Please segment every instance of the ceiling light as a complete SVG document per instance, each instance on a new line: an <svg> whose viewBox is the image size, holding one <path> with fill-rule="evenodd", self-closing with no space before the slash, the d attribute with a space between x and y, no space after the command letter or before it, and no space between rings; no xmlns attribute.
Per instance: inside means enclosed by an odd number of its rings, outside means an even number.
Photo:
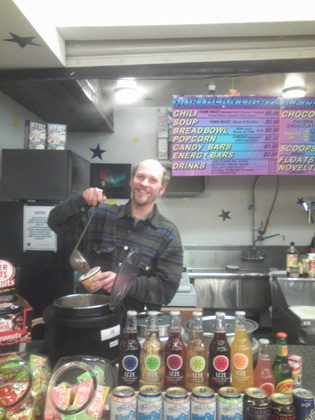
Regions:
<svg viewBox="0 0 315 420"><path fill-rule="evenodd" d="M290 87L282 89L282 93L284 98L297 98L304 97L307 91L307 90L305 87L301 86L293 86L291 87Z"/></svg>
<svg viewBox="0 0 315 420"><path fill-rule="evenodd" d="M117 82L117 85L114 91L116 101L121 104L130 104L136 101L141 97L143 93L143 89L139 88L137 85L135 80L131 79L122 79Z"/></svg>

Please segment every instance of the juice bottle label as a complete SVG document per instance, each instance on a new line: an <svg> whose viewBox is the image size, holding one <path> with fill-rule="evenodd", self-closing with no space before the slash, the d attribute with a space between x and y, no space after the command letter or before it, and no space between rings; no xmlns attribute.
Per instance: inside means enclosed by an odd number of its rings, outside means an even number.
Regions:
<svg viewBox="0 0 315 420"><path fill-rule="evenodd" d="M201 356L195 356L191 358L190 362L190 366L193 372L199 373L201 372L205 369L206 363L205 358Z"/></svg>
<svg viewBox="0 0 315 420"><path fill-rule="evenodd" d="M148 356L145 360L145 366L149 372L150 371L153 372L158 370L160 366L161 362L160 358L158 356L152 355L150 356Z"/></svg>
<svg viewBox="0 0 315 420"><path fill-rule="evenodd" d="M229 366L229 360L226 356L222 355L218 355L220 356L216 356L213 360L213 365L215 369L219 372L223 372L227 370Z"/></svg>
<svg viewBox="0 0 315 420"><path fill-rule="evenodd" d="M180 370L183 364L183 360L181 356L176 354L171 354L173 355L168 356L166 362L168 370L169 368L171 371L175 371Z"/></svg>
<svg viewBox="0 0 315 420"><path fill-rule="evenodd" d="M287 356L288 354L288 349L287 345L285 345L277 344L276 347L276 355L283 356Z"/></svg>
<svg viewBox="0 0 315 420"><path fill-rule="evenodd" d="M233 355L233 364L236 370L242 371L246 369L249 363L249 361L247 355L242 353L237 353ZM239 376L244 376L242 375L241 375Z"/></svg>
<svg viewBox="0 0 315 420"><path fill-rule="evenodd" d="M292 379L287 379L280 381L276 386L276 392L278 393L291 394L292 392L293 387L292 384Z"/></svg>
<svg viewBox="0 0 315 420"><path fill-rule="evenodd" d="M269 396L275 392L275 388L273 383L264 383L259 386L259 388L260 388L266 391L268 395Z"/></svg>

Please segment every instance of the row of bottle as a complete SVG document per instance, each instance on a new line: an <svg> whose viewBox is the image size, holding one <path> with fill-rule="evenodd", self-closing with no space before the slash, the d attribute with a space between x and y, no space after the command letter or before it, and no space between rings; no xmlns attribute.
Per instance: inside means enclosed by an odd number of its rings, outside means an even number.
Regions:
<svg viewBox="0 0 315 420"><path fill-rule="evenodd" d="M286 253L286 269L287 277L304 277L315 278L315 249L311 247L311 253L299 253L298 249L295 247L295 243L291 242L289 248Z"/></svg>
<svg viewBox="0 0 315 420"><path fill-rule="evenodd" d="M120 348L118 380L120 385L132 386L135 390L144 385L155 385L163 389L167 389L171 387L183 387L190 391L197 386L210 386L216 393L220 387L232 386L242 391L253 386L265 389L270 396L273 392L292 393L292 370L288 362L288 354L285 333L277 333L277 345L276 358L272 368L267 350L269 341L261 338L257 365L254 371L252 347L246 331L245 311L236 311L235 332L231 347L227 339L225 323L225 312L216 312L216 324L213 338L208 349L207 343L204 338L202 320L202 312L197 311L193 312L192 331L186 347L181 337L181 319L179 311L172 311L169 338L164 347L159 338L158 312L149 310L149 317L147 335L141 349L137 336L137 311L128 311L126 329Z"/></svg>

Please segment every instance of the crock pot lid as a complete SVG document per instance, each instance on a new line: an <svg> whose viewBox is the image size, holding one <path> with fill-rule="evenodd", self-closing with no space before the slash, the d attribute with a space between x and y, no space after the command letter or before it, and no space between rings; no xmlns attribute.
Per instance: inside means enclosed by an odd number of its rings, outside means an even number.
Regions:
<svg viewBox="0 0 315 420"><path fill-rule="evenodd" d="M137 274L141 256L141 249L137 247L132 247L127 256L123 262L115 278L110 296L110 310L117 310L121 303L128 293Z"/></svg>

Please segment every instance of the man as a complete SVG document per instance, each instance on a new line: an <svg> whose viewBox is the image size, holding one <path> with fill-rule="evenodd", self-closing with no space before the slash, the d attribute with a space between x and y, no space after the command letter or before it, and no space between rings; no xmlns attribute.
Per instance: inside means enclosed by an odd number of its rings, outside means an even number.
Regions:
<svg viewBox="0 0 315 420"><path fill-rule="evenodd" d="M102 273L98 274L94 280L100 283L105 292L110 293L119 268L132 247L140 247L142 252L138 273L127 296L122 303L125 309L131 308L140 311L146 307L150 309L160 309L161 305L167 305L172 299L178 289L182 270L183 254L180 236L178 230L175 225L159 213L155 200L164 193L169 179L168 171L157 161L149 159L139 163L134 169L130 182L132 197L127 204L120 206L104 204L106 198L100 188L90 188L55 207L50 213L48 223L50 228L75 244L87 220L87 213L92 206L99 205L82 242L81 250L91 267L101 266Z"/></svg>

